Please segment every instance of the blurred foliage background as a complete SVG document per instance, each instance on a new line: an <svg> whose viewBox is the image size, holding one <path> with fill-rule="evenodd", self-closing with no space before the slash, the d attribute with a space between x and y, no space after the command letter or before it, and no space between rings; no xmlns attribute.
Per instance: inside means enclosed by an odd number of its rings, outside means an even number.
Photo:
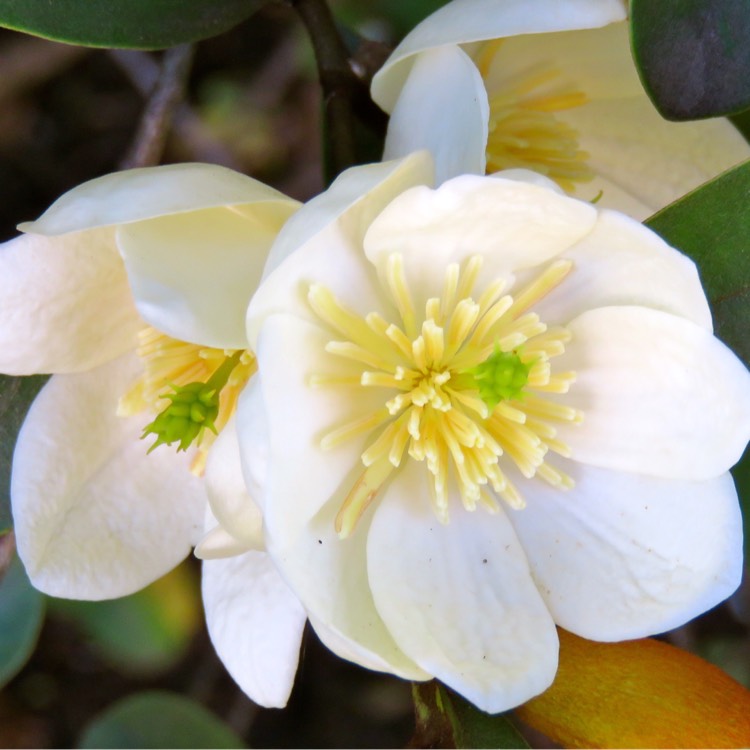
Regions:
<svg viewBox="0 0 750 750"><path fill-rule="evenodd" d="M131 597L102 603L62 601L43 596L31 588L16 557L11 533L0 538L0 700L0 747L349 747L402 747L408 744L414 726L410 685L395 678L371 673L333 657L308 630L305 637L300 672L287 710L259 709L236 687L213 652L202 620L199 563L191 558L166 577ZM98 50L63 45L0 29L0 241L14 237L16 223L35 218L62 193L85 180L121 168L132 142L144 104L158 73L160 53ZM302 201L322 190L321 99L311 47L297 16L284 4L270 4L234 30L196 45L185 102L178 108L162 162L205 161L222 164L251 175ZM750 688L750 587L746 584L730 601L666 638L712 661ZM333 0L335 15L353 31L375 41L358 49L362 64L376 66L406 31L442 3L437 0ZM548 746L546 739L524 730L531 745Z"/></svg>

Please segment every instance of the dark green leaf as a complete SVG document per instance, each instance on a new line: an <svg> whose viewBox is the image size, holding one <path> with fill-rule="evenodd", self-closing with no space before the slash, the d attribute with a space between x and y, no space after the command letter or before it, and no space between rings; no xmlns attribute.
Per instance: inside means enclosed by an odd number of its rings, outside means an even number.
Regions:
<svg viewBox="0 0 750 750"><path fill-rule="evenodd" d="M703 284L712 308L716 333L750 367L750 245L750 160L732 169L659 212L644 222L668 242L689 256L697 263Z"/></svg>
<svg viewBox="0 0 750 750"><path fill-rule="evenodd" d="M716 334L750 367L750 233L750 161L732 169L659 212L645 222L671 244L696 261L713 312ZM743 506L746 529L750 530L750 448L733 470ZM745 538L746 550L750 541L746 532Z"/></svg>
<svg viewBox="0 0 750 750"><path fill-rule="evenodd" d="M634 57L647 92L663 116L673 120L688 120L737 112L750 107L750 3L745 0L631 0L630 9Z"/></svg>
<svg viewBox="0 0 750 750"><path fill-rule="evenodd" d="M366 35L369 28L377 27L386 24L392 31L396 40L407 34L410 30L426 17L447 3L449 0L410 0L406 3L401 0L341 0L337 3L336 10L337 16L346 24L361 30Z"/></svg>
<svg viewBox="0 0 750 750"><path fill-rule="evenodd" d="M443 698L449 718L454 729L454 736L457 748L528 748L529 746L506 716L502 714L492 715L482 712L460 696L441 687Z"/></svg>
<svg viewBox="0 0 750 750"><path fill-rule="evenodd" d="M417 721L416 732L411 745L417 747L494 748L525 748L529 746L504 714L492 715L482 712L464 699L436 681L424 683L414 683L412 690Z"/></svg>
<svg viewBox="0 0 750 750"><path fill-rule="evenodd" d="M95 2L88 0L0 0L0 25L9 28L57 41L94 47L158 49L215 36L231 28L247 18L263 4L265 0L111 0Z"/></svg>
<svg viewBox="0 0 750 750"><path fill-rule="evenodd" d="M43 621L44 609L44 597L30 585L21 561L15 555L13 561L0 582L0 686L5 684L16 675L33 653Z"/></svg>
<svg viewBox="0 0 750 750"><path fill-rule="evenodd" d="M0 375L0 532L8 530L12 524L10 510L10 477L13 453L18 433L31 403L49 376L34 376L22 378Z"/></svg>
<svg viewBox="0 0 750 750"><path fill-rule="evenodd" d="M214 715L199 704L179 695L161 691L150 691L136 694L112 705L96 717L86 729L78 745L82 748L241 748L245 746L241 739Z"/></svg>

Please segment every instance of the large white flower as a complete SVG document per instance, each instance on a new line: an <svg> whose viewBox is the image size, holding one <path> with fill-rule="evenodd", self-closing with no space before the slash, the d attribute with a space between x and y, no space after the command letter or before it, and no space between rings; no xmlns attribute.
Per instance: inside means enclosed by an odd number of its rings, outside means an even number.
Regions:
<svg viewBox="0 0 750 750"><path fill-rule="evenodd" d="M13 462L11 497L18 551L35 586L50 595L97 600L129 594L160 577L185 557L203 535L205 516L211 531L201 544L207 557L239 554L231 560L216 559L204 563L204 593L208 625L217 650L244 690L263 706L285 704L295 671L304 613L267 559L259 527L237 540L224 533L205 502L222 495L221 509L241 496L242 507L254 507L241 481L238 447L231 417L238 395L256 366L245 335L245 313L273 239L298 204L255 180L220 167L196 163L121 172L85 183L61 197L38 221L21 227L27 233L0 246L0 372L11 374L56 373L34 401L19 436ZM169 386L207 381L216 383L220 401L214 420L219 437L204 429L199 446L182 455L165 446L147 455L148 443L140 439L144 429L169 402L161 398ZM243 612L242 628L226 618L227 605Z"/></svg>
<svg viewBox="0 0 750 750"><path fill-rule="evenodd" d="M438 183L455 175L522 167L546 174L575 195L590 201L601 193L601 205L621 210L642 219L729 167L750 156L750 147L728 121L721 119L688 123L670 123L661 118L644 92L632 61L624 0L453 0L423 21L399 45L373 80L372 96L391 116L384 158L400 157L420 148L430 148L436 159Z"/></svg>
<svg viewBox="0 0 750 750"><path fill-rule="evenodd" d="M288 221L271 251L267 273L248 310L248 334L260 371L239 401L237 426L245 475L262 507L269 555L305 608L319 636L337 654L368 667L419 681L434 675L487 711L502 711L546 689L556 672L557 625L596 641L627 639L671 629L726 598L739 583L742 549L740 511L728 468L740 457L750 430L750 378L743 364L712 334L710 312L693 263L631 218L566 196L553 183L528 173L457 177L432 190L431 162L424 153L396 162L353 168ZM249 519L228 508L223 521L239 537Z"/></svg>

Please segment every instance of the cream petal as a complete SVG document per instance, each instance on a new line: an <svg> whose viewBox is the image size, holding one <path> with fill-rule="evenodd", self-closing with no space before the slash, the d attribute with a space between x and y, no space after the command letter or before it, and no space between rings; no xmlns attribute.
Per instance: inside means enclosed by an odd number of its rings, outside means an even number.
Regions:
<svg viewBox="0 0 750 750"><path fill-rule="evenodd" d="M48 235L57 235L97 227L125 224L163 216L211 208L249 204L266 204L270 209L291 213L299 204L260 182L240 173L217 165L197 163L186 163L128 170L114 173L85 182L64 194L36 221L19 225L25 231Z"/></svg>
<svg viewBox="0 0 750 750"><path fill-rule="evenodd" d="M371 395L349 387L309 387L309 377L313 372L348 373L347 365L323 350L330 336L309 323L289 315L273 315L265 320L258 345L259 381L268 422L269 460L262 503L267 547L285 580L302 602L310 617L337 634L338 641L355 643L371 656L368 666L377 658L383 669L405 677L423 678L424 674L397 649L374 608L369 590L364 584L366 519L361 520L361 532L342 542L335 533L334 520L342 502L363 470L360 458L364 438L360 436L326 451L320 447L321 438L333 428L382 406L382 394ZM238 413L238 432L244 465L252 476L253 457L259 433L247 440L242 422L248 412ZM352 651L341 653L346 659ZM290 367L290 352L294 359Z"/></svg>
<svg viewBox="0 0 750 750"><path fill-rule="evenodd" d="M247 552L250 548L244 543L237 539L221 526L215 526L206 532L194 549L194 556L202 560L221 559L237 556Z"/></svg>
<svg viewBox="0 0 750 750"><path fill-rule="evenodd" d="M533 307L546 324L565 324L588 309L616 305L633 305L653 308L686 318L710 332L712 328L711 314L695 265L691 260L668 245L657 235L629 217L608 210L600 211L594 230L561 256L574 262L573 269L562 284Z"/></svg>
<svg viewBox="0 0 750 750"><path fill-rule="evenodd" d="M444 46L418 55L390 118L384 149L384 158L389 159L405 155L421 149L428 149L435 156L436 180L438 185L451 177L466 173L485 174L485 147L487 142L489 111L484 83L476 67L467 55L458 46Z"/></svg>
<svg viewBox="0 0 750 750"><path fill-rule="evenodd" d="M211 447L206 463L205 478L209 503L214 516L224 529L247 549L264 550L261 512L248 490L243 477L238 440L234 416L225 426Z"/></svg>
<svg viewBox="0 0 750 750"><path fill-rule="evenodd" d="M558 437L569 444L575 461L607 468L672 479L703 480L721 475L740 458L750 435L750 374L736 356L721 342L704 329L683 318L643 307L605 307L583 313L568 326L574 338L555 362L559 371L576 371L577 378L569 393L559 398L565 405L582 409L585 418L580 426L560 425Z"/></svg>
<svg viewBox="0 0 750 750"><path fill-rule="evenodd" d="M516 36L504 39L495 52L486 76L486 83L489 95L516 87L531 75L549 71L557 74L541 91L554 91L562 84L584 93L588 99L609 99L630 96L645 96L633 60L629 40L629 24L622 20L599 28L584 28L548 33Z"/></svg>
<svg viewBox="0 0 750 750"><path fill-rule="evenodd" d="M750 157L750 146L728 120L718 119L681 123L667 122L657 113L645 94L623 99L593 101L586 105L560 114L560 118L579 131L580 146L590 154L589 165L598 174L647 205L652 213L676 200L721 172ZM587 195L588 185L575 194Z"/></svg>
<svg viewBox="0 0 750 750"><path fill-rule="evenodd" d="M510 278L517 271L532 267L551 259L583 238L594 226L598 212L590 205L570 198L536 184L503 178L498 174L491 177L467 175L452 179L435 190L424 187L415 187L398 197L373 222L365 238L365 254L376 267L381 278L385 278L387 259L393 253L401 253L416 309L421 310L428 297L439 296L443 288L446 269L450 263L460 263L473 255L483 255L482 277L487 283L503 277Z"/></svg>
<svg viewBox="0 0 750 750"><path fill-rule="evenodd" d="M201 533L206 499L203 482L189 472L189 457L162 448L149 455L139 436L148 417L147 413L123 419L115 416L118 399L139 372L140 364L132 354L82 374L54 376L40 393L31 408L20 433L13 460L11 492L17 547L33 585L47 594L66 598L101 599L123 596L141 588L163 575L184 558Z"/></svg>
<svg viewBox="0 0 750 750"><path fill-rule="evenodd" d="M420 666L485 711L492 713L507 710L544 691L551 683L556 672L558 644L554 623L532 580L524 552L504 512L489 517L484 511L467 512L455 501L448 525L438 523L430 506L427 466L410 461L383 493L376 509L367 542L368 579L378 611L398 645Z"/></svg>
<svg viewBox="0 0 750 750"><path fill-rule="evenodd" d="M414 55L425 50L447 44L465 43L525 34L534 34L599 27L626 18L625 6L619 0L454 0L430 15L409 34L394 51L378 74L372 80L372 98L386 111L391 111L410 71Z"/></svg>
<svg viewBox="0 0 750 750"><path fill-rule="evenodd" d="M260 336L257 354L264 411L268 422L268 467L259 469L265 473L264 497L261 503L264 513L272 512L276 526L277 544L295 540L306 533L307 526L339 489L342 482L351 472L363 470L360 458L366 436L360 435L326 451L320 446L323 437L342 425L383 408L384 399L382 391L376 388L368 390L346 386L311 386L308 381L313 374L329 374L347 376L359 371L347 361L326 352L324 347L333 337L320 328L290 315L273 315L266 319ZM244 467L251 469L245 474L255 475L255 447L264 443L261 435L251 436L242 423L248 412L239 413L238 433Z"/></svg>
<svg viewBox="0 0 750 750"><path fill-rule="evenodd" d="M326 191L309 202L285 225L271 250L264 274L263 284L253 298L247 313L248 339L253 350L260 326L265 316L275 312L293 312L302 317L311 317L306 297L310 282L316 282L329 286L343 301L357 309L358 305L366 305L368 312L376 306L379 298L375 280L362 256L362 240L372 220L392 199L411 186L432 183L432 160L426 152L420 152L400 160L356 167L343 172Z"/></svg>
<svg viewBox="0 0 750 750"><path fill-rule="evenodd" d="M12 375L55 372L63 373L87 370L119 356L135 346L135 335L143 324L135 309L122 262L117 252L111 230L97 230L52 239L30 233L0 244L0 371Z"/></svg>
<svg viewBox="0 0 750 750"><path fill-rule="evenodd" d="M591 640L615 641L641 637L675 628L719 603L738 587L742 571L742 522L737 496L730 474L699 482L660 479L566 463L563 467L576 481L575 489L563 493L536 479L526 492L528 503L524 510L510 513L510 518L527 553L535 580L556 623L568 630Z"/></svg>
<svg viewBox="0 0 750 750"><path fill-rule="evenodd" d="M257 551L252 551L240 556L222 560L206 560L203 564L202 591L209 635L219 657L240 688L258 705L266 707L282 707L286 705L292 688L297 667L302 634L306 618L303 608L276 571L267 554Z"/></svg>
<svg viewBox="0 0 750 750"><path fill-rule="evenodd" d="M119 226L116 235L118 245L125 261L136 304L143 318L151 325L175 338L218 348L246 349L245 315L250 298L257 288L268 252L281 227L296 206L293 202L271 201L245 206L234 206L206 209L162 217Z"/></svg>

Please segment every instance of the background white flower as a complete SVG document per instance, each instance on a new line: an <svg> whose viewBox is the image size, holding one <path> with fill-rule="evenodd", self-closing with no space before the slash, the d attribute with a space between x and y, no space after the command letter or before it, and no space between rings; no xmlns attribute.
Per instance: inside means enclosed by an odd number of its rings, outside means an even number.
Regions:
<svg viewBox="0 0 750 750"><path fill-rule="evenodd" d="M248 335L259 360L259 376L240 399L237 422L244 471L263 512L269 554L305 609L320 638L337 654L363 665L415 680L437 677L486 711L503 711L544 690L554 678L557 650L555 624L597 641L634 638L672 628L728 597L740 580L742 548L740 510L728 468L742 455L750 423L750 377L741 362L711 334L710 313L693 264L641 225L620 214L569 198L537 176L459 177L432 191L431 160L419 154L402 161L353 168L288 221L270 254L267 276L248 308ZM466 376L480 342L489 360L497 343L513 362L529 365L522 392L490 408ZM229 532L241 536L246 519L227 510L224 522ZM488 455L489 433L504 452Z"/></svg>
<svg viewBox="0 0 750 750"><path fill-rule="evenodd" d="M726 119L684 123L667 122L657 113L640 84L630 53L625 3L620 0L454 0L425 19L406 36L373 79L372 98L391 115L384 158L396 158L425 147L435 155L438 182L460 174L524 167L546 174L582 199L591 200L601 192L600 205L619 209L641 220L724 170L750 156L748 144Z"/></svg>
<svg viewBox="0 0 750 750"><path fill-rule="evenodd" d="M118 598L141 588L173 568L203 536L205 516L216 526L206 502L217 495L238 493L238 478L232 475L232 455L239 455L234 430L229 424L210 451L205 480L190 471L190 464L203 459L193 448L185 455L165 446L149 454L140 433L156 414L146 411L177 375L172 357L177 346L193 360L182 378L200 379L212 361L222 362L224 350L246 349L245 310L257 283L269 248L280 227L299 204L245 175L214 165L184 164L116 173L85 183L62 196L38 221L21 226L27 233L0 246L0 371L10 374L56 373L35 400L20 433L13 461L11 496L17 547L33 585L54 596L88 599ZM260 551L247 552L263 539L224 540L218 546L214 532L212 554L243 553L233 561L213 560L205 563L203 587L209 630L219 653L244 690L262 705L284 706L291 688L304 618L300 606ZM244 609L242 630L224 621L227 602ZM148 332L138 348L138 332L149 324Z"/></svg>

